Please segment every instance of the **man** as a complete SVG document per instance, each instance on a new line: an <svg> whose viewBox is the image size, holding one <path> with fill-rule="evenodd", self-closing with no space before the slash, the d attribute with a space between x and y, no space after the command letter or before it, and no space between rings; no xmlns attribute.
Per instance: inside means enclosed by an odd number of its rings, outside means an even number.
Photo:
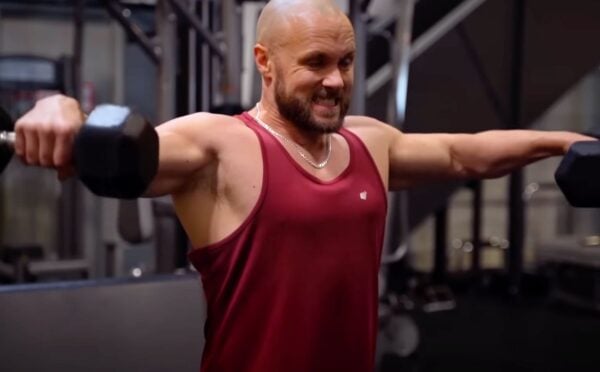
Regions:
<svg viewBox="0 0 600 372"><path fill-rule="evenodd" d="M209 311L201 371L347 371L369 371L373 368L377 324L377 278L386 211L386 192L437 180L498 177L538 159L564 154L573 142L590 138L569 132L493 131L476 134L403 134L390 126L368 117L346 116L353 82L355 44L352 25L332 0L271 0L259 18L255 60L262 77L262 97L256 107L238 117L200 113L178 118L159 126L160 157L158 173L146 196L171 195L178 215L195 249L188 255L202 276ZM58 168L63 176L71 163L71 143L84 118L75 100L57 96L41 101L16 124L16 152L27 164Z"/></svg>

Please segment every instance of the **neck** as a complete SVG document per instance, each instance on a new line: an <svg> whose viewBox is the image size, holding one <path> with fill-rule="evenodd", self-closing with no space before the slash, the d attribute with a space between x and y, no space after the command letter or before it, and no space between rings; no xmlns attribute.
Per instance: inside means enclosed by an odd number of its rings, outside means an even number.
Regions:
<svg viewBox="0 0 600 372"><path fill-rule="evenodd" d="M314 168L319 169L323 169L328 163L330 159L332 146L331 145L331 135L324 136L326 141L324 145L325 156L324 156L322 161L315 160L321 158L321 149L315 146L321 147L321 143L314 142L314 146L308 147L303 147L293 139L288 137L290 132L288 132L288 136L279 132L268 124L262 119L262 113L260 104L258 104L255 112L258 123L265 129L284 143L294 148L298 155Z"/></svg>
<svg viewBox="0 0 600 372"><path fill-rule="evenodd" d="M262 99L253 110L253 116L260 120L282 135L286 137L304 148L313 155L317 155L317 159L326 145L328 134L307 131L299 129L295 124L287 120L280 114L275 106Z"/></svg>

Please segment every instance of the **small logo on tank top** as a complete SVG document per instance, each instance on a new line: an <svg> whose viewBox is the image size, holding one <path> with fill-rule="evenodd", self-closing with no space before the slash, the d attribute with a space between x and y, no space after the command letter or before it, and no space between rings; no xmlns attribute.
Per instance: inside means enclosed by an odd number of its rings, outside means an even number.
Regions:
<svg viewBox="0 0 600 372"><path fill-rule="evenodd" d="M368 195L367 191L364 191L359 194L360 199L364 201L365 200L367 200Z"/></svg>

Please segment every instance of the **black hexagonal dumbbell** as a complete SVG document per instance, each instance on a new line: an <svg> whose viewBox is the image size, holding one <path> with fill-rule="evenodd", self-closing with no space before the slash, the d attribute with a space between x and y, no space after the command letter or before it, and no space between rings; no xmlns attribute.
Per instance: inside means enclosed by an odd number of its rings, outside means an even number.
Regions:
<svg viewBox="0 0 600 372"><path fill-rule="evenodd" d="M134 198L139 196L145 191L155 175L158 167L158 136L155 130L141 115L134 113L127 107L112 105L102 105L97 107L92 111L75 139L73 154L76 172L83 183L93 192L98 195L119 198Z"/></svg>
<svg viewBox="0 0 600 372"><path fill-rule="evenodd" d="M155 130L141 115L134 113L127 107L114 105L100 105L91 112L84 125L75 138L73 153L74 164L76 172L81 181L94 193L100 196L128 199L141 196L150 184L156 173L158 166L158 136ZM9 131L13 126L9 116L1 110L0 115L0 149L0 173L12 158L14 142L14 133Z"/></svg>
<svg viewBox="0 0 600 372"><path fill-rule="evenodd" d="M600 141L582 141L573 144L565 155L555 173L555 179L559 187L570 204L575 207L594 208L600 208L600 174L599 170L600 162Z"/></svg>

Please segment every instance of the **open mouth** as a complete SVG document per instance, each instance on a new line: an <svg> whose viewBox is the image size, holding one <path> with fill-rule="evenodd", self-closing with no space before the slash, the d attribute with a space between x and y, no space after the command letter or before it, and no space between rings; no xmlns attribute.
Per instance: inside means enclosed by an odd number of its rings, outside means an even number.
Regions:
<svg viewBox="0 0 600 372"><path fill-rule="evenodd" d="M318 96L313 99L313 103L317 104L318 105L327 107L332 108L336 107L339 103L340 99L336 97L320 97Z"/></svg>

